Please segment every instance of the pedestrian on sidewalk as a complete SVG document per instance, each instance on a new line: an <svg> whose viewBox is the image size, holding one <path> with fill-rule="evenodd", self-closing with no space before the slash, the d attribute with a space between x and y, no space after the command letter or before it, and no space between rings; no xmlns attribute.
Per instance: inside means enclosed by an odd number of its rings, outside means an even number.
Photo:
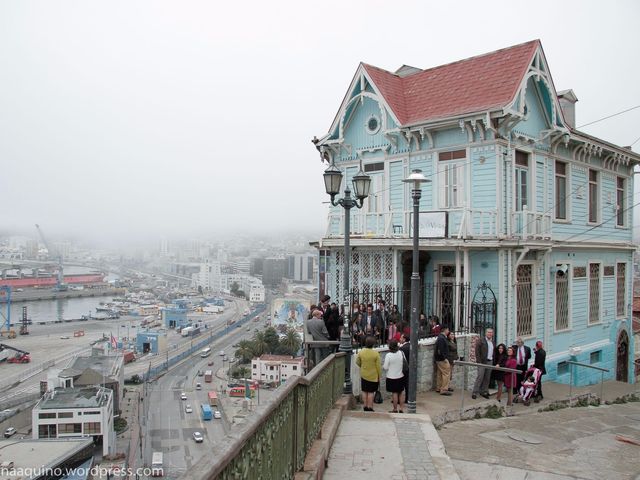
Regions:
<svg viewBox="0 0 640 480"><path fill-rule="evenodd" d="M505 367L507 359L507 355L506 346L501 343L496 348L496 353L494 356L493 365L500 367ZM497 370L492 370L492 378L496 381L498 389L497 391L496 400L501 404L501 399L505 376L505 372Z"/></svg>
<svg viewBox="0 0 640 480"><path fill-rule="evenodd" d="M365 338L365 347L358 354L356 358L356 365L360 367L361 387L364 406L363 410L373 412L373 401L375 392L378 391L381 374L381 361L379 353L372 348L376 343L376 338L370 335Z"/></svg>
<svg viewBox="0 0 640 480"><path fill-rule="evenodd" d="M546 369L545 365L546 359L546 352L543 348L543 344L542 341L537 341L534 350L534 367L540 370L541 374L540 379L538 380L536 392L534 396L534 402L537 403L543 398L541 386L542 382L542 375L546 374Z"/></svg>
<svg viewBox="0 0 640 480"><path fill-rule="evenodd" d="M404 403L402 395L405 385L405 378L403 372L403 352L399 350L398 340L392 339L389 342L389 353L385 356L383 368L386 372L386 390L392 394L393 410L389 413L403 413Z"/></svg>
<svg viewBox="0 0 640 480"><path fill-rule="evenodd" d="M449 388L451 370L451 366L448 359L449 351L447 336L449 332L449 328L445 326L440 331L436 340L434 358L437 370L436 383L436 392L446 396L451 396L452 389Z"/></svg>
<svg viewBox="0 0 640 480"><path fill-rule="evenodd" d="M410 335L407 331L401 335L400 342L400 349L404 355L408 363L410 360ZM404 390L405 396L404 394L405 403L408 399L409 395L409 389L408 391L409 383L409 378L408 372L404 372L405 374L405 386Z"/></svg>
<svg viewBox="0 0 640 480"><path fill-rule="evenodd" d="M494 356L493 329L490 328L485 331L485 336L478 341L475 348L476 362L485 365L492 365ZM488 399L489 397L488 388L491 375L491 370L484 367L478 367L477 377L472 390L472 398L476 399L478 394Z"/></svg>
<svg viewBox="0 0 640 480"><path fill-rule="evenodd" d="M507 406L511 406L513 402L514 389L517 382L518 375L514 373L506 373L504 379L504 383L507 390L508 397L507 402ZM507 347L507 358L505 364L505 368L516 369L517 364L515 356L515 351L513 347Z"/></svg>
<svg viewBox="0 0 640 480"><path fill-rule="evenodd" d="M452 380L453 372L454 362L459 360L459 356L458 352L457 341L455 335L452 331L449 331L447 337L448 349L449 351L448 356L448 360L450 364L450 380Z"/></svg>
<svg viewBox="0 0 640 480"><path fill-rule="evenodd" d="M522 372L517 378L517 382L514 393L518 393L525 374L528 368L529 361L531 358L531 351L530 347L526 346L523 341L521 337L517 337L515 345L513 346L516 357L517 366L516 368Z"/></svg>

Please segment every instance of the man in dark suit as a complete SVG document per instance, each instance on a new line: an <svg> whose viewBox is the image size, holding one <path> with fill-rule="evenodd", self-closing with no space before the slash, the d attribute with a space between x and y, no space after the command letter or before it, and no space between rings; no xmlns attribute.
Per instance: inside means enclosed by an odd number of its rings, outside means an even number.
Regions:
<svg viewBox="0 0 640 480"><path fill-rule="evenodd" d="M536 392L534 398L534 402L537 403L544 398L542 394L541 386L542 380L542 375L546 374L546 369L545 365L546 357L546 353L543 347L542 341L537 341L534 350L534 367L539 369L542 374L538 382Z"/></svg>
<svg viewBox="0 0 640 480"><path fill-rule="evenodd" d="M403 352L407 362L410 362L410 348L411 350L410 341L410 333L404 332L400 338L400 343L401 345L400 350ZM405 402L408 400L409 386L408 372L403 372L405 375L404 381L405 391Z"/></svg>
<svg viewBox="0 0 640 480"><path fill-rule="evenodd" d="M368 304L365 314L363 316L361 323L361 329L365 334L377 337L379 332L379 326L377 322L377 317L374 313L373 304Z"/></svg>
<svg viewBox="0 0 640 480"><path fill-rule="evenodd" d="M484 337L478 340L475 349L477 363L488 365L492 365L495 352L495 346L493 342L493 329L487 329ZM478 372L476 380L473 387L472 398L476 399L478 394L488 399L489 397L488 388L491 375L491 369L480 367L478 367Z"/></svg>
<svg viewBox="0 0 640 480"><path fill-rule="evenodd" d="M380 339L383 344L387 343L386 335L387 331L389 315L386 309L384 300L380 299L378 303L377 309L373 313L375 318L375 322L380 332Z"/></svg>
<svg viewBox="0 0 640 480"><path fill-rule="evenodd" d="M516 358L516 367L521 373L517 375L516 382L516 387L514 393L518 393L525 374L528 368L529 361L531 358L531 351L530 347L526 346L523 341L521 337L517 337L516 343L513 347Z"/></svg>

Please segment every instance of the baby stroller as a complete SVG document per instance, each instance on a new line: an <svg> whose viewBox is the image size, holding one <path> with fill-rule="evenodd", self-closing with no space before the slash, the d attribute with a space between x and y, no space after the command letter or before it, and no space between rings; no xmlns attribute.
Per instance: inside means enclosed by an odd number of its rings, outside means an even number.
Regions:
<svg viewBox="0 0 640 480"><path fill-rule="evenodd" d="M531 398L535 393L542 374L541 370L532 366L525 373L519 392L519 397L522 401L525 406L529 406Z"/></svg>

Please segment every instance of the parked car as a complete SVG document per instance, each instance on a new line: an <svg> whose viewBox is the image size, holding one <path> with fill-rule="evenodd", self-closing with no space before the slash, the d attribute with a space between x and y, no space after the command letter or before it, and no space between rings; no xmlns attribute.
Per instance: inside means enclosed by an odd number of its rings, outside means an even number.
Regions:
<svg viewBox="0 0 640 480"><path fill-rule="evenodd" d="M4 437L7 438L8 438L16 434L17 432L16 428L12 427L8 427L5 431L4 433Z"/></svg>
<svg viewBox="0 0 640 480"><path fill-rule="evenodd" d="M185 407L185 413L192 413L193 411L191 405L187 404Z"/></svg>
<svg viewBox="0 0 640 480"><path fill-rule="evenodd" d="M201 384L200 383L196 383L196 390L201 390L202 388Z"/></svg>
<svg viewBox="0 0 640 480"><path fill-rule="evenodd" d="M185 392L182 392L181 395L181 400L187 400L187 396Z"/></svg>
<svg viewBox="0 0 640 480"><path fill-rule="evenodd" d="M213 415L215 419L221 419L221 412L216 410Z"/></svg>
<svg viewBox="0 0 640 480"><path fill-rule="evenodd" d="M202 443L204 438L201 432L200 432L197 431L193 433L193 438L196 443Z"/></svg>

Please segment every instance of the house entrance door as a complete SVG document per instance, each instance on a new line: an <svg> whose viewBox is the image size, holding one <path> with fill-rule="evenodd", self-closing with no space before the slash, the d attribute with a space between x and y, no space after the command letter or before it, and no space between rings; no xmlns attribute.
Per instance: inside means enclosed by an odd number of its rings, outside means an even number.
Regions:
<svg viewBox="0 0 640 480"><path fill-rule="evenodd" d="M628 382L628 378L629 348L629 338L626 331L623 330L618 337L617 350L616 375L616 380L623 382Z"/></svg>

